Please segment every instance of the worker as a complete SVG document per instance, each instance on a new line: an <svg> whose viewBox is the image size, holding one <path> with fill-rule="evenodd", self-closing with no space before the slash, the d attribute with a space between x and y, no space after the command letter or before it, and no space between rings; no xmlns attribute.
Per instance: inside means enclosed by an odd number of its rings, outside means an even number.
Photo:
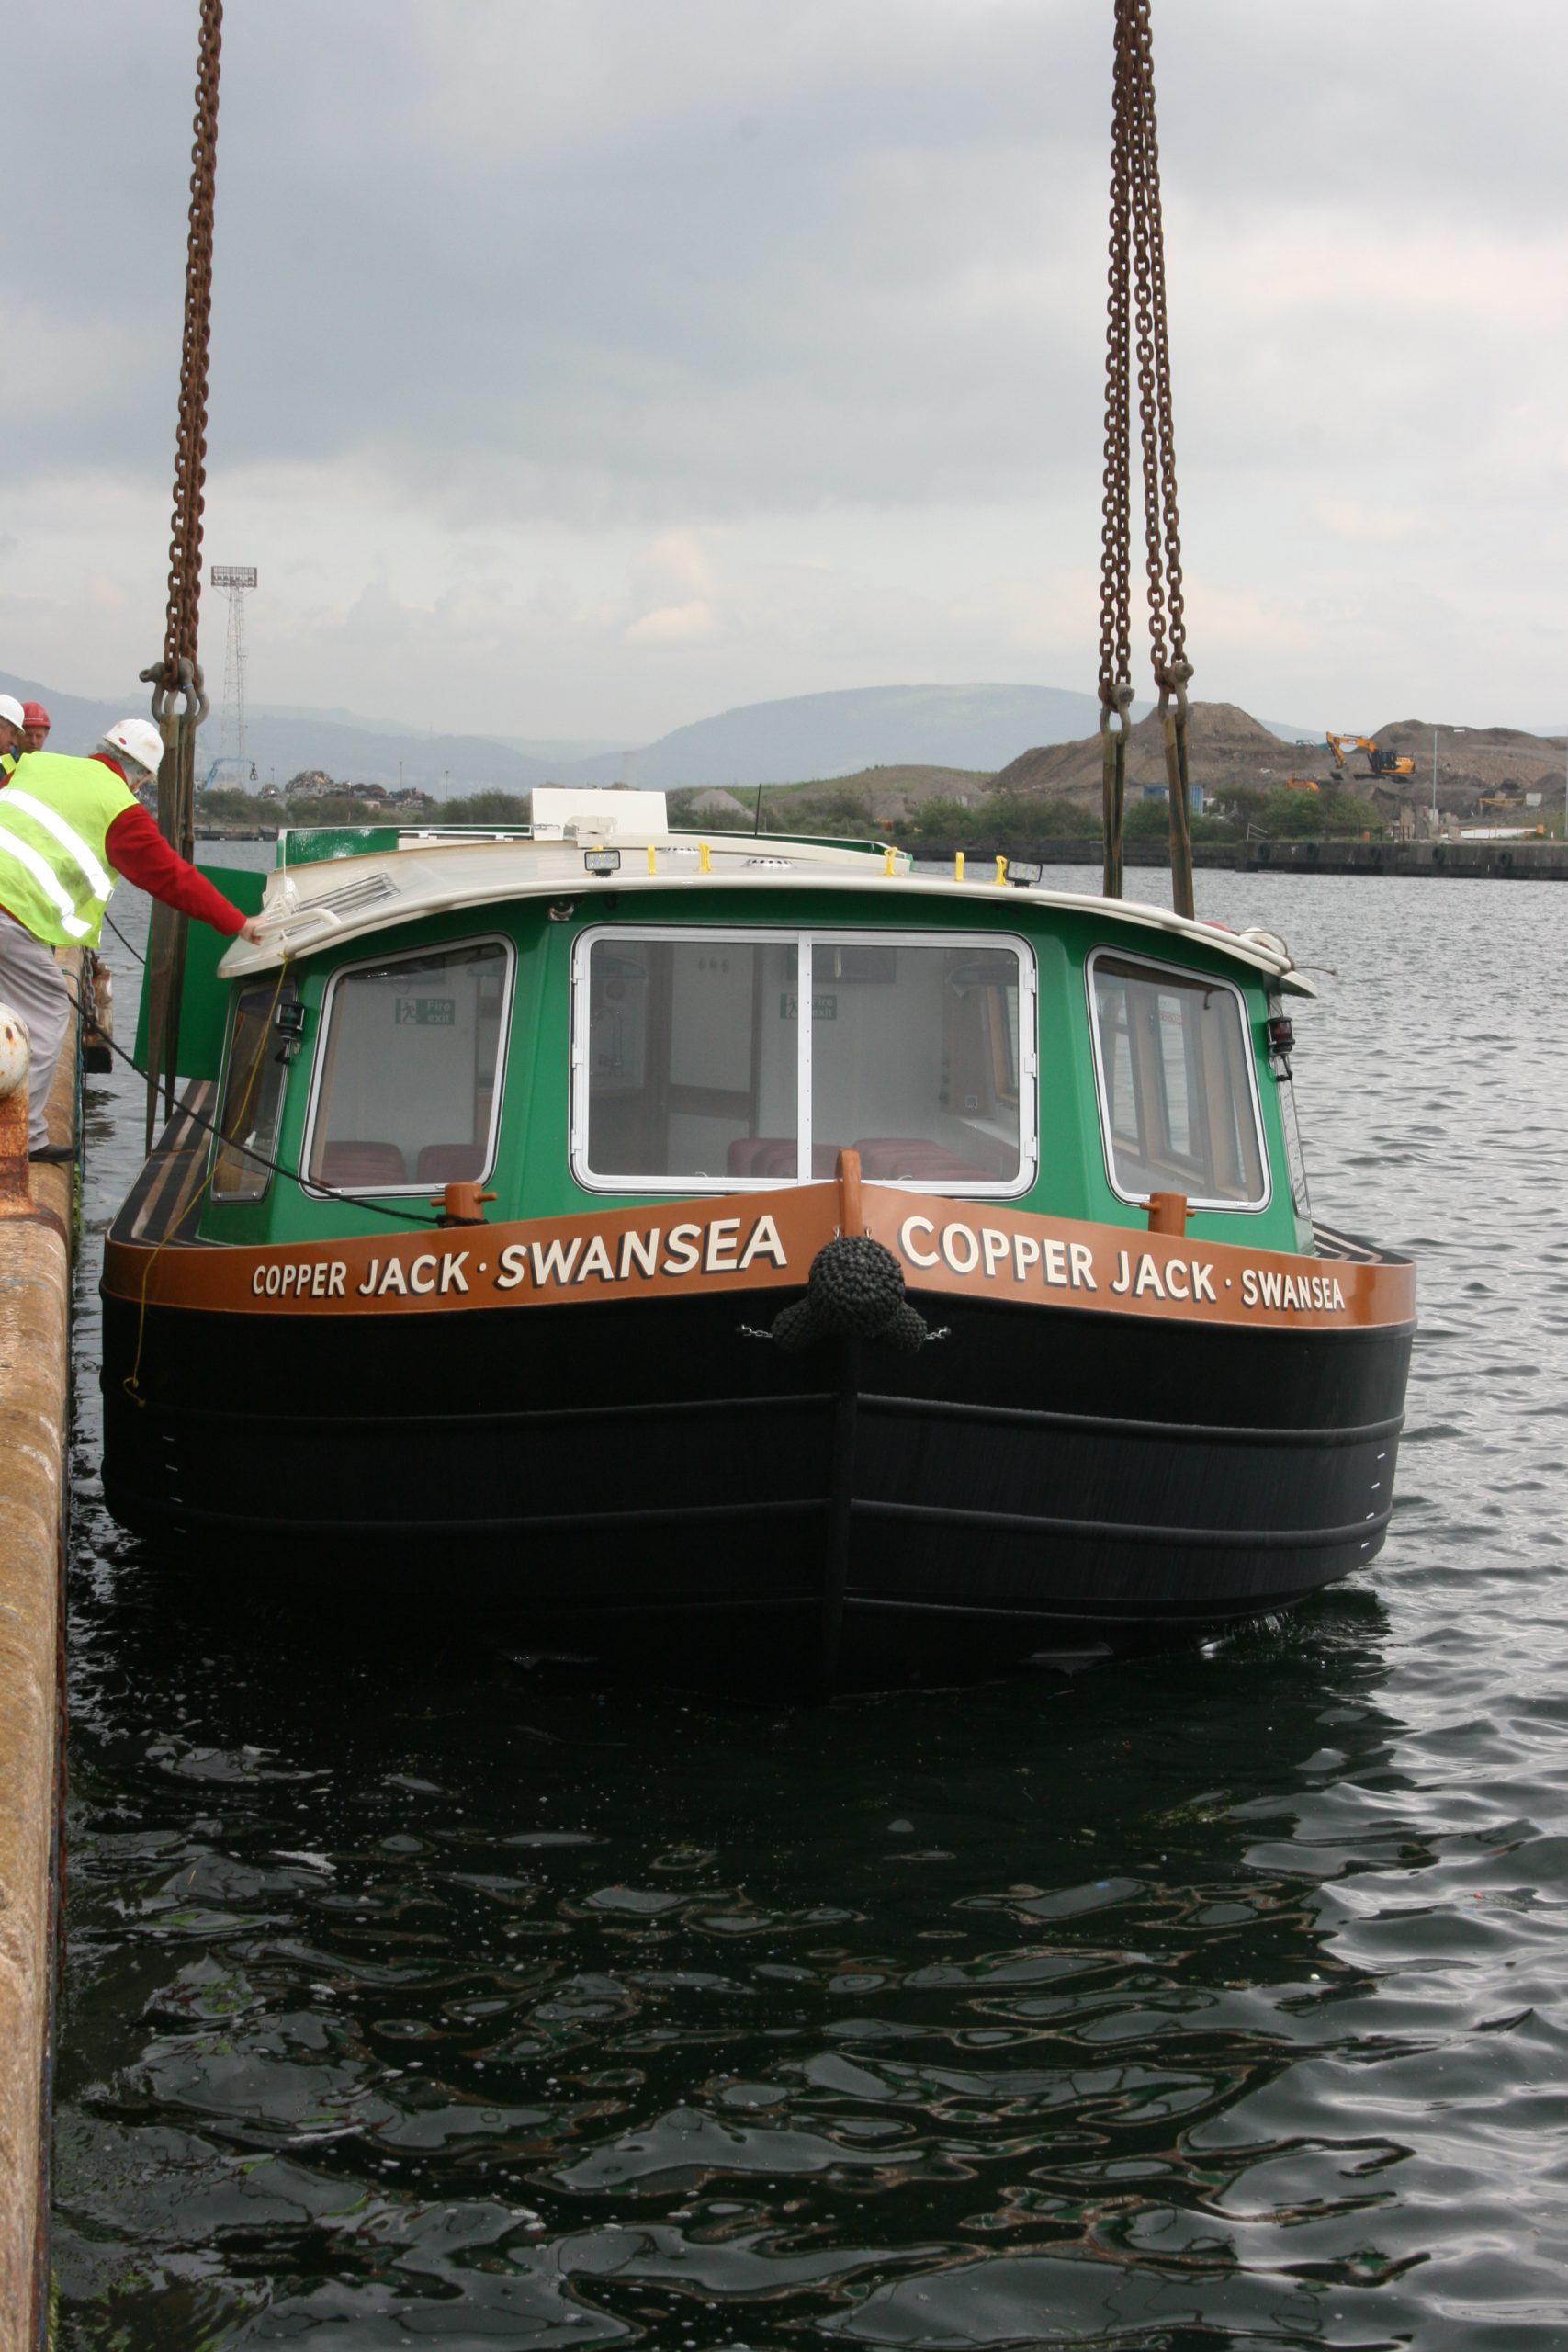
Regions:
<svg viewBox="0 0 1568 2352"><path fill-rule="evenodd" d="M51 717L46 707L37 702L28 701L23 706L25 747L28 752L38 752L44 748L51 728Z"/></svg>
<svg viewBox="0 0 1568 2352"><path fill-rule="evenodd" d="M0 795L0 999L22 1018L29 1035L29 1159L56 1161L74 1159L74 1147L51 1145L43 1114L67 1029L73 996L53 952L57 946L95 947L117 874L227 936L258 937L261 930L165 842L136 793L151 784L164 752L161 733L150 721L130 718L115 723L88 759L27 751Z"/></svg>
<svg viewBox="0 0 1568 2352"><path fill-rule="evenodd" d="M7 781L25 745L24 740L26 724L24 706L11 695L0 694L0 782Z"/></svg>

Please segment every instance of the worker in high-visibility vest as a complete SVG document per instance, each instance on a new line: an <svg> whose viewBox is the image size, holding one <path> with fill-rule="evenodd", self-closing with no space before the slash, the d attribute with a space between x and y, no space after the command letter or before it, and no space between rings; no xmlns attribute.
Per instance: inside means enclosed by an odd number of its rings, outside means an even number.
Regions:
<svg viewBox="0 0 1568 2352"><path fill-rule="evenodd" d="M107 902L119 875L228 936L258 937L259 923L238 910L165 842L136 793L150 784L163 755L162 735L148 720L126 719L112 726L91 758L24 751L0 791L0 1001L22 1017L29 1033L29 1159L72 1159L74 1147L50 1145L44 1112L68 1025L72 999L65 974L54 959L57 946L96 947Z"/></svg>
<svg viewBox="0 0 1568 2352"><path fill-rule="evenodd" d="M9 695L0 695L0 784L8 779L19 757L26 748L25 732L26 726L25 707Z"/></svg>

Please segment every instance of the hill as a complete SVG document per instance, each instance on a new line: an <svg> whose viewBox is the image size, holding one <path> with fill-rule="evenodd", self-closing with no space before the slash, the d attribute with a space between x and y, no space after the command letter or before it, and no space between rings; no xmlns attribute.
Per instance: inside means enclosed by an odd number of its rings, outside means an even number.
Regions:
<svg viewBox="0 0 1568 2352"><path fill-rule="evenodd" d="M1414 775L1399 786L1400 797L1429 806L1433 789L1433 752L1436 745L1438 772L1437 797L1439 808L1458 813L1471 811L1484 798L1509 797L1540 791L1545 811L1562 813L1565 791L1565 757L1563 741L1504 727L1459 727L1410 719L1383 726L1374 737L1381 746L1415 761Z"/></svg>
<svg viewBox="0 0 1568 2352"><path fill-rule="evenodd" d="M316 713L263 707L247 713L247 754L256 764L259 784L284 780L299 771L321 769L339 779L418 786L439 795L489 788L525 792L562 774L559 766L486 738L455 734L434 735ZM114 702L66 695L49 685L0 673L0 691L45 704L53 720L51 749L85 752L115 719L148 714L148 688L133 681ZM221 708L218 705L198 735L198 775L221 749Z"/></svg>
<svg viewBox="0 0 1568 2352"><path fill-rule="evenodd" d="M1189 715L1189 753L1191 779L1212 796L1240 787L1266 790L1279 786L1293 773L1314 777L1330 773L1326 752L1321 748L1294 754L1304 765L1293 768L1292 754L1274 731L1233 704L1194 701ZM1101 743L1098 725L1094 733L1066 743L1034 748L998 773L991 785L992 793L1026 797L1045 797L1100 803L1102 768ZM1126 764L1129 790L1166 784L1163 733L1157 716L1152 714L1137 722L1129 732Z"/></svg>
<svg viewBox="0 0 1568 2352"><path fill-rule="evenodd" d="M622 777L647 788L743 787L809 778L833 780L885 764L938 766L992 773L1032 743L1055 743L1096 723L1098 705L1093 695L1025 684L915 685L839 691L744 706L671 731L635 754L572 763L560 776L561 782L611 782Z"/></svg>
<svg viewBox="0 0 1568 2352"><path fill-rule="evenodd" d="M262 783L316 768L345 780L417 786L441 796L488 788L524 793L536 783L605 785L623 780L650 788L754 786L805 778L833 779L890 763L991 773L1032 743L1054 743L1093 724L1098 706L1091 695L1029 685L871 687L739 707L678 729L640 749L571 758L556 755L571 748L453 733L430 735L388 721L262 705L247 715L247 749ZM44 702L54 718L56 748L84 750L118 718L146 712L147 689L133 682L114 703L71 695L39 682L0 673L0 691ZM198 758L209 763L221 749L221 713L217 707L200 734Z"/></svg>

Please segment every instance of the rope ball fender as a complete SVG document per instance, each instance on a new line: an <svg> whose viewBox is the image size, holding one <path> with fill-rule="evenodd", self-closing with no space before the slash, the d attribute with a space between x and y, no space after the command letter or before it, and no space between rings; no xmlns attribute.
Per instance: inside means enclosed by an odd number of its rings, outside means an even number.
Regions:
<svg viewBox="0 0 1568 2352"><path fill-rule="evenodd" d="M869 1236L839 1236L823 1246L810 1265L806 1298L781 1310L771 1326L771 1336L786 1352L797 1352L829 1339L882 1340L903 1352L914 1353L933 1335L921 1316L906 1299L903 1272L891 1251Z"/></svg>

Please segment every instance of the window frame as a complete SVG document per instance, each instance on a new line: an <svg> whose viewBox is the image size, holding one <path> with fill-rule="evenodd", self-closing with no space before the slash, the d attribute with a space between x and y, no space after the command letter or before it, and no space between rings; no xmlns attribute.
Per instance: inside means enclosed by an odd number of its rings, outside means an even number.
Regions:
<svg viewBox="0 0 1568 2352"><path fill-rule="evenodd" d="M1114 1136L1107 1076L1102 1054L1095 984L1097 964L1108 958L1154 975L1176 978L1188 986L1225 991L1236 1001L1249 1101L1263 1181L1262 1197L1248 1201L1189 1194L1188 1210L1253 1216L1267 1212L1274 1198L1275 1182L1258 1078L1255 1042L1245 991L1236 981L1196 967L1155 958L1116 944L1102 942L1090 950L1085 961L1087 1011L1095 1077L1100 1138L1108 1186L1115 1198L1130 1205L1146 1208L1151 1194L1124 1190L1117 1178Z"/></svg>
<svg viewBox="0 0 1568 2352"><path fill-rule="evenodd" d="M215 1127L209 1144L206 1193L215 1208L254 1209L265 1201L271 1190L288 1090L289 1063L283 1063L270 1141L265 1158L254 1157L227 1136L222 1123L239 1026L246 993L265 994L268 976L264 972L232 983L214 1100ZM263 1180L256 1191L245 1193L218 1190L220 1159L230 1149L260 1170ZM298 981L286 974L281 985L274 988L268 999L267 1038L276 1040L279 1053L287 1040L276 1023L276 1012L282 1005L303 1002Z"/></svg>
<svg viewBox="0 0 1568 2352"><path fill-rule="evenodd" d="M339 984L361 971L478 946L498 945L502 951L503 989L490 1122L481 1172L474 1181L484 1184L495 1171L514 1004L517 959L515 944L506 933L498 930L433 942L390 953L384 952L336 967L327 977L320 1011L299 1159L299 1185L310 1198L324 1201L358 1197L433 1197L441 1188L429 1180L412 1180L398 1184L347 1187L328 1186L309 1175L322 1094L334 1001Z"/></svg>
<svg viewBox="0 0 1568 2352"><path fill-rule="evenodd" d="M1039 1163L1037 962L1032 943L1017 933L838 927L825 923L759 926L618 922L583 927L573 939L570 983L569 1155L572 1178L583 1191L601 1193L649 1193L679 1198L775 1191L830 1181L809 1174L812 1145L813 944L927 947L1013 952L1019 966L1018 1078L1019 1171L1015 1179L991 1183L974 1180L873 1179L910 1193L973 1199L1016 1199L1030 1192L1037 1181ZM637 941L734 945L783 945L795 948L797 1004L807 1011L798 1023L796 1070L796 1173L792 1177L697 1177L594 1172L588 1163L589 1087L586 1083L592 949L604 939L626 945Z"/></svg>

